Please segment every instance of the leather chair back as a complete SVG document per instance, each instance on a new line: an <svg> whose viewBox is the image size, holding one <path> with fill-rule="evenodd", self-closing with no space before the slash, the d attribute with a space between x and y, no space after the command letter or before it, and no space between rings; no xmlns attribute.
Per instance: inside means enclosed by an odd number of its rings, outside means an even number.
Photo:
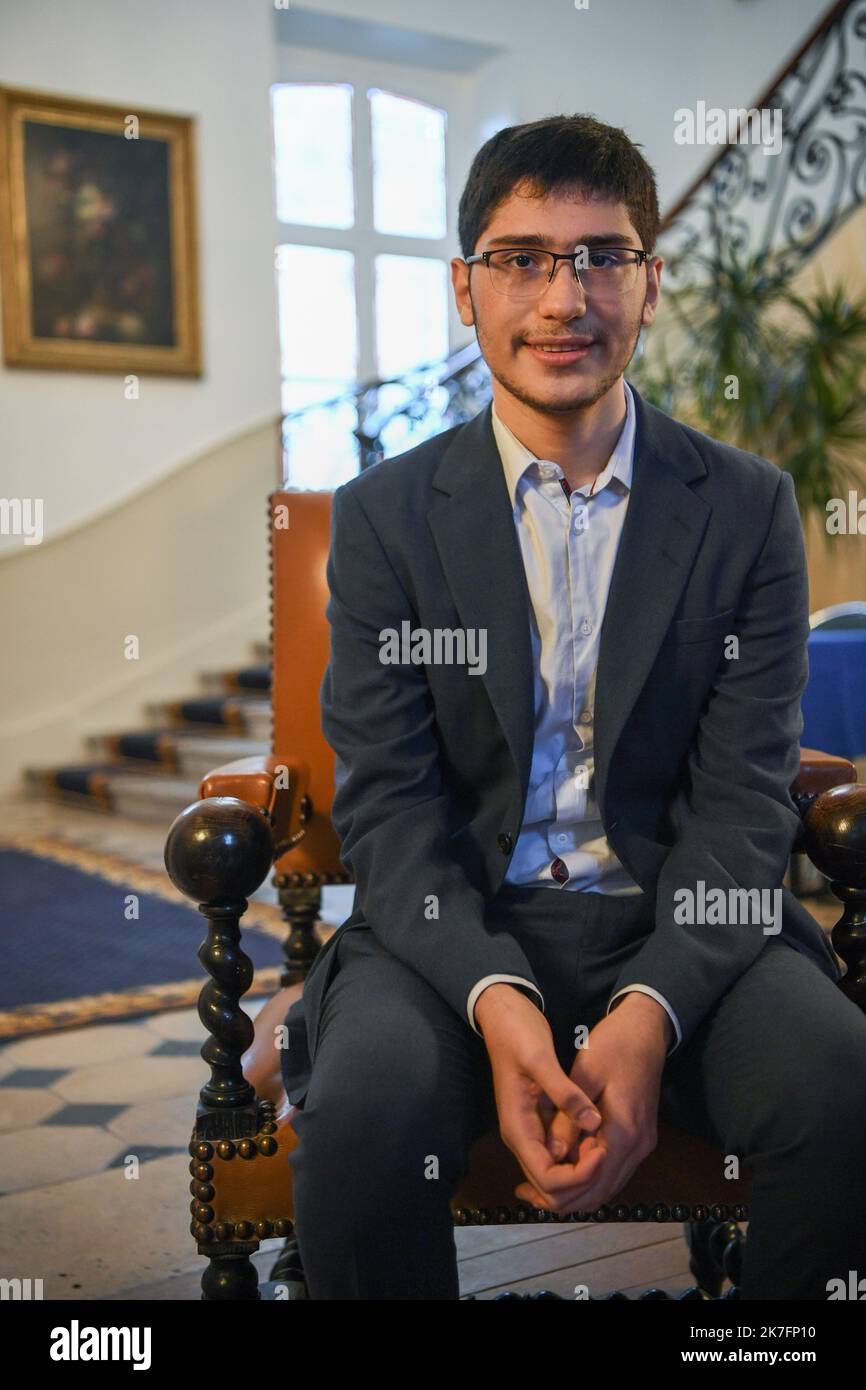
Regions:
<svg viewBox="0 0 866 1390"><path fill-rule="evenodd" d="M348 877L339 859L339 841L331 822L335 758L321 731L319 694L329 654L329 628L326 615L328 596L326 569L330 539L331 492L279 490L270 495L272 695L273 705L272 755L277 759L302 760L303 782L298 791L309 796L313 809L302 840L276 862L277 872L314 873L323 877Z"/></svg>

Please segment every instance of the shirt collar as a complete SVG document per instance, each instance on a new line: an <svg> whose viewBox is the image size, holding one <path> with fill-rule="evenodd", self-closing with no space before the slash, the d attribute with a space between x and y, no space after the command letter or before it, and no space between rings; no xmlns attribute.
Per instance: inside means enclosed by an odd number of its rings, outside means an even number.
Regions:
<svg viewBox="0 0 866 1390"><path fill-rule="evenodd" d="M593 497L615 479L619 490L629 491L632 483L636 418L632 392L629 382L622 378L626 403L626 419L618 440L606 465L594 483ZM499 416L493 403L491 413L492 427L502 463L512 505L516 506L517 490L522 479L533 464L552 462L541 459L519 440ZM565 476L558 464L553 464L557 476ZM591 484L576 490L587 496Z"/></svg>

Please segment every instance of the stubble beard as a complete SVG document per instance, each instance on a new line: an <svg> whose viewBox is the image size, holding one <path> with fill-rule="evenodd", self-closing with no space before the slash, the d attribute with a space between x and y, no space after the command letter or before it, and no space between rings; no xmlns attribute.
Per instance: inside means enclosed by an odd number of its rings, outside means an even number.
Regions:
<svg viewBox="0 0 866 1390"><path fill-rule="evenodd" d="M617 369L609 369L600 379L596 378L584 383L575 381L574 385L578 390L582 385L584 393L577 398L563 398L551 400L535 395L524 385L514 380L498 365L491 365L491 358L485 349L486 333L482 330L473 300L473 312L477 337L482 355L494 379L512 396L528 407L539 412L555 414L582 411L590 408L606 395L623 374L634 355L640 337L642 309L636 324L632 326L632 347Z"/></svg>

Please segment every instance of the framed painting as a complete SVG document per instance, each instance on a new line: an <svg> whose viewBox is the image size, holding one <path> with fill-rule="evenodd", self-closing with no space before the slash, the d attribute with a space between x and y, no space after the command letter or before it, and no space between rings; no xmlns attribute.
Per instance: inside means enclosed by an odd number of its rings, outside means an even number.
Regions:
<svg viewBox="0 0 866 1390"><path fill-rule="evenodd" d="M194 125L191 118L0 87L0 266L5 364L13 366L201 376L194 163Z"/></svg>

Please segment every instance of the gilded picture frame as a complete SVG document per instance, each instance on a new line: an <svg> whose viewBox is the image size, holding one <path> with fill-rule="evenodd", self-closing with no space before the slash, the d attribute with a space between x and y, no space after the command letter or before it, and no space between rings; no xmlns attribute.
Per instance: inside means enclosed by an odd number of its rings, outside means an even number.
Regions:
<svg viewBox="0 0 866 1390"><path fill-rule="evenodd" d="M195 185L195 126L191 117L0 86L0 280L5 364L16 367L200 376L202 371Z"/></svg>

